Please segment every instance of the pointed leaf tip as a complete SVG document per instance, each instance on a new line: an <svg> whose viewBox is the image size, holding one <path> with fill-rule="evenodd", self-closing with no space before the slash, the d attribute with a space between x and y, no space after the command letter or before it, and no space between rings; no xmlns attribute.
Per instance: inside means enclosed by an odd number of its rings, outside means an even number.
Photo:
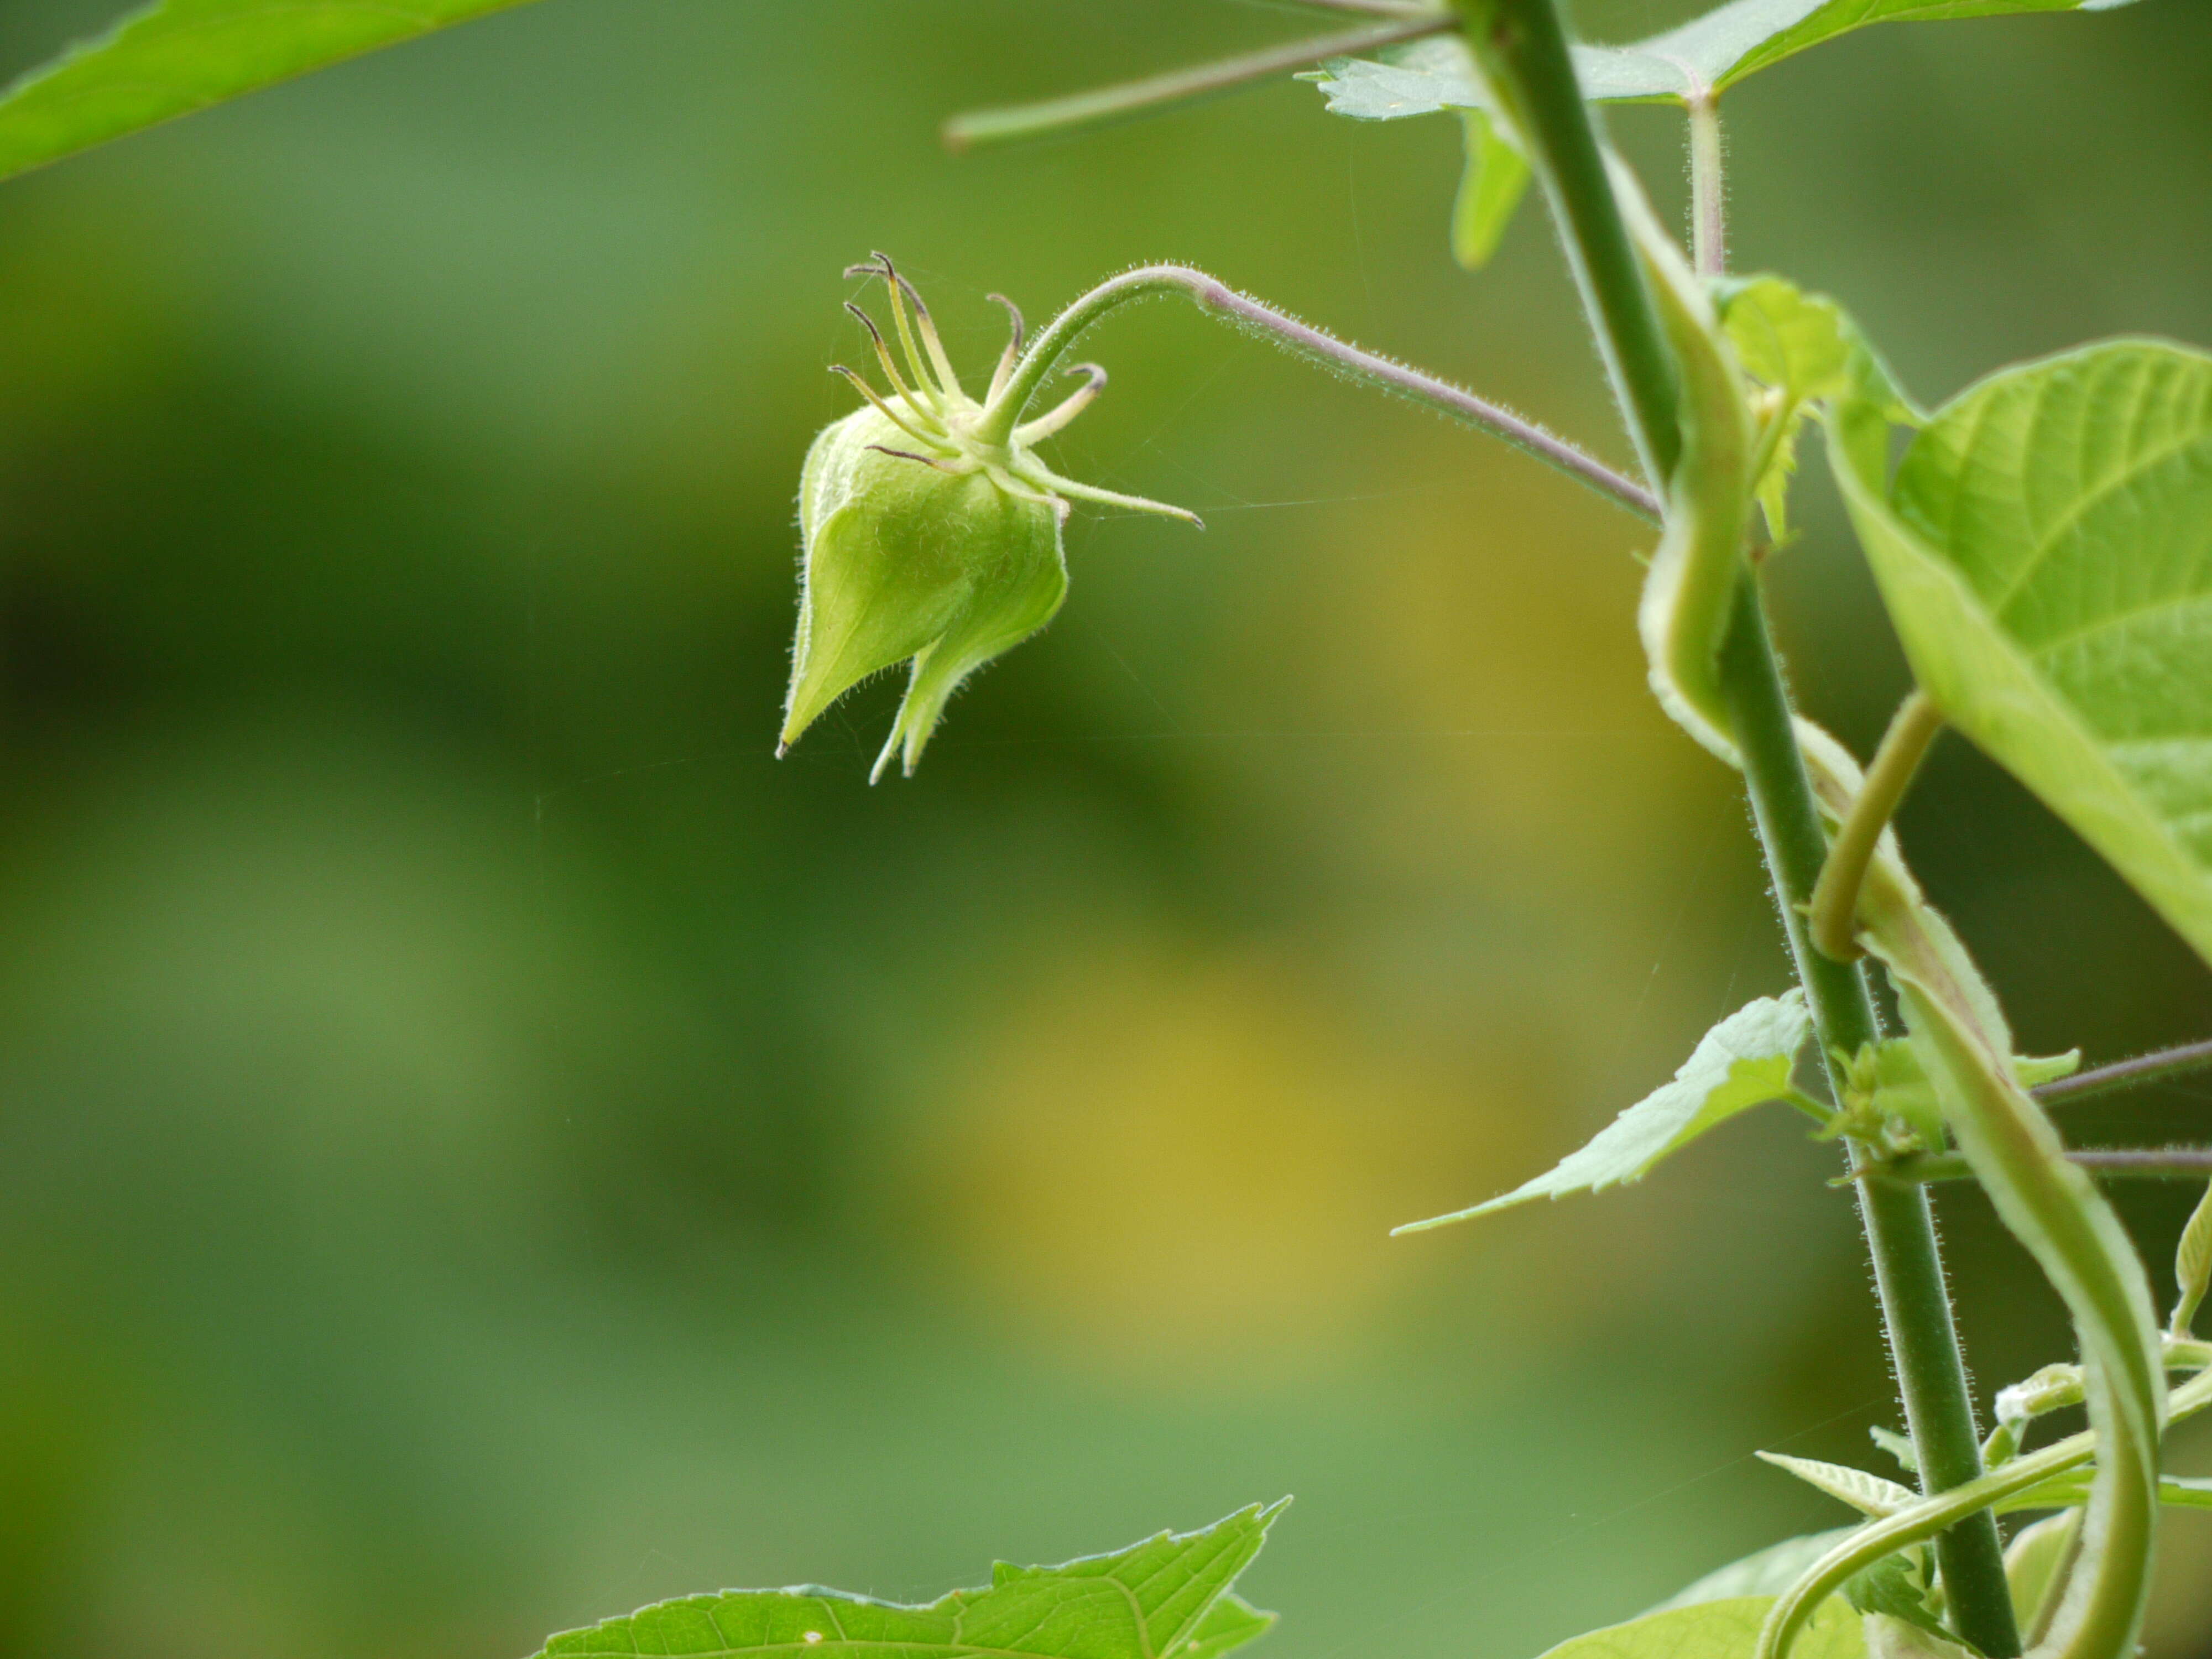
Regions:
<svg viewBox="0 0 2212 1659"><path fill-rule="evenodd" d="M1760 1450L1754 1454L1759 1459L1794 1475L1872 1518L1881 1519L1917 1501L1918 1494L1903 1485L1857 1468Z"/></svg>
<svg viewBox="0 0 2212 1659"><path fill-rule="evenodd" d="M1745 1109L1789 1096L1790 1069L1811 1024L1802 992L1794 988L1779 998L1759 998L1710 1030L1671 1082L1623 1112L1592 1140L1547 1174L1481 1206L1397 1227L1392 1237L1431 1230L1532 1200L1637 1182L1665 1158Z"/></svg>

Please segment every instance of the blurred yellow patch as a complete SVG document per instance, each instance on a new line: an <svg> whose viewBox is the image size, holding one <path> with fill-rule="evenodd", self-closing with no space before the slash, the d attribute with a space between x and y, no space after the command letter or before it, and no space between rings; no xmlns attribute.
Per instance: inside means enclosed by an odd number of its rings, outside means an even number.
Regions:
<svg viewBox="0 0 2212 1659"><path fill-rule="evenodd" d="M996 1027L955 1044L963 1066L921 1133L927 1224L991 1304L1027 1339L1071 1350L1085 1363L1177 1372L1249 1367L1254 1360L1342 1364L1346 1342L1411 1281L1448 1266L1448 1257L1388 1239L1388 1229L1430 1201L1482 1187L1526 1158L1527 1087L1504 1055L1471 1093L1465 1076L1353 1022L1282 961L1255 954L1206 960L1109 944L1033 987Z"/></svg>

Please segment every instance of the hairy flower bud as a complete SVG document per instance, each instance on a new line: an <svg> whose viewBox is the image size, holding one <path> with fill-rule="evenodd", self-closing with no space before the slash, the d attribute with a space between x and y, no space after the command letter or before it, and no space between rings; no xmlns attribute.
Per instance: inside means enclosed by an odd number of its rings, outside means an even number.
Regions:
<svg viewBox="0 0 2212 1659"><path fill-rule="evenodd" d="M866 313L849 307L867 329L893 392L887 399L842 366L868 404L825 428L811 448L802 474L799 508L803 556L799 616L780 753L854 684L897 663L912 662L908 690L872 777L879 776L896 754L910 775L954 690L966 676L1045 626L1060 606L1067 585L1060 531L1073 498L1195 520L1182 510L1075 483L1047 470L1031 447L1072 420L1104 384L1103 371L1085 365L1086 385L1052 413L1020 425L1021 406L1049 365L1024 364L1020 318L983 403L963 392L921 298L880 255L879 264L855 270L886 278L910 383Z"/></svg>

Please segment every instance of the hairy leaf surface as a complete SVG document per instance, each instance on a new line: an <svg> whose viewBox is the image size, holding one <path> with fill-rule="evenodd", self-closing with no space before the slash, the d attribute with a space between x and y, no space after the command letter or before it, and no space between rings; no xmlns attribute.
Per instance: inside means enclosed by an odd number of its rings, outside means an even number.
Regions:
<svg viewBox="0 0 2212 1659"><path fill-rule="evenodd" d="M16 82L0 95L0 179L10 177L96 144L367 52L520 3L522 0L158 0Z"/></svg>
<svg viewBox="0 0 2212 1659"><path fill-rule="evenodd" d="M1948 404L1913 441L1892 484L1883 487L1887 424L1866 410L1849 410L1831 426L1837 470L1860 538L1920 684L1951 722L2006 767L2097 849L2207 960L2212 960L2212 356L2161 342L2119 340L2002 372Z"/></svg>
<svg viewBox="0 0 2212 1659"><path fill-rule="evenodd" d="M1273 1620L1229 1594L1229 1587L1256 1553L1283 1504L1249 1507L1200 1532L1156 1536L1115 1553L1036 1568L999 1564L988 1586L951 1593L927 1605L907 1606L807 1586L780 1590L740 1590L682 1598L550 1638L538 1659L580 1656L685 1656L691 1659L762 1655L809 1656L811 1659L1215 1659L1265 1632Z"/></svg>
<svg viewBox="0 0 2212 1659"><path fill-rule="evenodd" d="M1710 1030L1672 1081L1625 1111L1589 1142L1551 1171L1498 1198L1468 1209L1400 1228L1401 1234L1442 1226L1532 1200L1636 1182L1671 1153L1744 1110L1788 1095L1792 1061L1810 1026L1802 992L1794 988L1779 999L1759 998Z"/></svg>

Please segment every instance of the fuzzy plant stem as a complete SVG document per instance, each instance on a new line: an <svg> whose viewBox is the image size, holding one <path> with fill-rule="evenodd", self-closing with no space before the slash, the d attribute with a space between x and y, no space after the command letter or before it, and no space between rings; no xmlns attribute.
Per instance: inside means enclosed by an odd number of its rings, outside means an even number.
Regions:
<svg viewBox="0 0 2212 1659"><path fill-rule="evenodd" d="M1687 102L1692 202L1692 263L1700 276L1718 276L1727 271L1726 211L1723 139L1717 94L1708 88L1693 94Z"/></svg>
<svg viewBox="0 0 2212 1659"><path fill-rule="evenodd" d="M2212 1175L2212 1147L2175 1147L2152 1149L2072 1149L2064 1155L2069 1162L2099 1177L2116 1178L2202 1180ZM1868 1179L1926 1182L1974 1179L1975 1172L1963 1155L1955 1153L1921 1153L1866 1169Z"/></svg>
<svg viewBox="0 0 2212 1659"><path fill-rule="evenodd" d="M1297 356L1486 432L1545 463L1651 523L1659 521L1660 507L1655 495L1541 426L1446 381L1344 342L1244 294L1194 268L1160 264L1115 276L1076 301L1041 332L982 416L974 434L983 442L1003 443L1012 437L1024 412L1079 338L1112 312L1129 303L1166 295L1185 296L1204 312Z"/></svg>
<svg viewBox="0 0 2212 1659"><path fill-rule="evenodd" d="M2212 1040L2206 1040L2141 1055L2038 1086L2032 1091L2044 1106L2063 1105L2109 1093L2147 1085L2212 1069Z"/></svg>
<svg viewBox="0 0 2212 1659"><path fill-rule="evenodd" d="M1813 949L1803 914L1827 854L1826 837L1801 757L1755 579L1747 572L1720 658L1722 681L1778 906L1838 1098L1842 1085L1836 1061L1880 1039L1879 1025L1862 970ZM1921 1186L1863 1180L1854 1182L1897 1379L1926 1492L1930 1496L1976 1480L1984 1473L1980 1440L1927 1191ZM1937 1537L1936 1551L1958 1632L1990 1659L2010 1659L2021 1650L1995 1516L1984 1510ZM1870 1165L1868 1149L1850 1142L1854 1172Z"/></svg>
<svg viewBox="0 0 2212 1659"><path fill-rule="evenodd" d="M1456 0L1471 46L1496 96L1523 139L1547 196L1638 446L1662 490L1680 450L1674 364L1606 173L1595 121L1579 91L1554 0ZM1856 966L1826 959L1810 948L1802 915L1827 853L1826 836L1800 755L1758 585L1747 564L1720 658L1721 681L1776 896L1833 1086L1835 1067L1881 1035L1868 985ZM1855 1183L1900 1392L1926 1488L1931 1494L1972 1481L1983 1474L1979 1438L1927 1194L1922 1188L1861 1181ZM1990 1659L2012 1659L2021 1650L1994 1515L1982 1509L1940 1535L1936 1551L1956 1630Z"/></svg>

